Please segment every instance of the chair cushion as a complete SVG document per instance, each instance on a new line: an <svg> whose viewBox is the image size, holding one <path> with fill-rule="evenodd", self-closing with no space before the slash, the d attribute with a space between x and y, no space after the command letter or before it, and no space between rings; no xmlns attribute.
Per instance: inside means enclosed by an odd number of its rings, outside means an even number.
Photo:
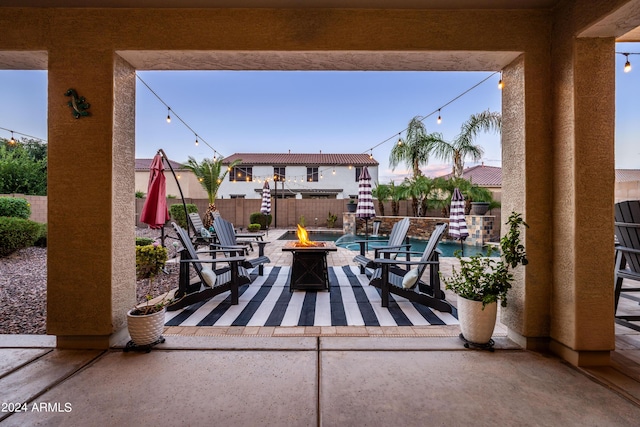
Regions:
<svg viewBox="0 0 640 427"><path fill-rule="evenodd" d="M405 275L402 281L402 284L403 288L408 289L412 289L416 285L418 278L418 268L413 268Z"/></svg>
<svg viewBox="0 0 640 427"><path fill-rule="evenodd" d="M216 282L216 277L217 277L215 272L209 268L203 267L201 271L201 274L206 284L211 287L215 287L214 286Z"/></svg>
<svg viewBox="0 0 640 427"><path fill-rule="evenodd" d="M203 226L200 230L201 237L204 238L209 238L211 237L211 233L205 228Z"/></svg>

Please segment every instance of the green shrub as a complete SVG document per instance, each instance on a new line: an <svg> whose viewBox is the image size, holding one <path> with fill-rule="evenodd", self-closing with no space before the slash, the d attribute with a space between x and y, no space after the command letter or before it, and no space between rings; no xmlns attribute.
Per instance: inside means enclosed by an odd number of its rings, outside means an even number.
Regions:
<svg viewBox="0 0 640 427"><path fill-rule="evenodd" d="M136 246L143 246L152 245L154 241L154 239L153 238L143 237L136 237Z"/></svg>
<svg viewBox="0 0 640 427"><path fill-rule="evenodd" d="M0 197L0 217L13 217L25 219L29 219L31 212L30 205L27 200L22 198L6 197Z"/></svg>
<svg viewBox="0 0 640 427"><path fill-rule="evenodd" d="M39 234L35 242L34 241L34 246L41 247L47 247L47 236L48 232L47 225L46 223L39 223L40 227Z"/></svg>
<svg viewBox="0 0 640 427"><path fill-rule="evenodd" d="M187 224L184 208L182 204L174 204L169 207L169 211L173 222L174 221L184 229L187 229L188 225ZM186 204L187 209L188 213L197 213L198 210L195 204Z"/></svg>
<svg viewBox="0 0 640 427"><path fill-rule="evenodd" d="M137 279L151 279L152 282L154 278L163 269L167 260L168 252L167 248L159 245L153 245L136 246L136 271Z"/></svg>
<svg viewBox="0 0 640 427"><path fill-rule="evenodd" d="M248 227L247 226L249 232L258 232L261 228L261 224L253 223L251 224L249 224Z"/></svg>
<svg viewBox="0 0 640 427"><path fill-rule="evenodd" d="M250 224L259 224L261 227L261 229L267 229L270 225L272 221L272 215L270 214L264 214L260 212L256 212L258 213L252 213L250 216L250 221L249 219Z"/></svg>
<svg viewBox="0 0 640 427"><path fill-rule="evenodd" d="M143 191L137 190L135 193L135 198L145 198L146 195L145 194Z"/></svg>
<svg viewBox="0 0 640 427"><path fill-rule="evenodd" d="M20 249L32 246L36 241L40 235L41 231L41 226L39 223L26 219L11 217L0 217L0 257L6 256Z"/></svg>

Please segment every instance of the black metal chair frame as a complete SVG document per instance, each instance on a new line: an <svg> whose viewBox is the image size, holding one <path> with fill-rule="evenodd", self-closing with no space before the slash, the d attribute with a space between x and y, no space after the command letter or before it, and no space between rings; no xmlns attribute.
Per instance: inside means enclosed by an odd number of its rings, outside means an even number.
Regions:
<svg viewBox="0 0 640 427"><path fill-rule="evenodd" d="M172 224L183 246L179 251L180 255L180 265L178 287L174 294L174 302L166 307L168 311L174 311L198 302L206 300L227 291L231 291L231 305L238 305L239 291L239 286L250 283L251 279L243 264L245 258L241 256L225 257L216 257L216 254L228 251L222 250L196 251L186 231L174 222ZM205 262L212 264L212 269L216 274L216 283L209 288L202 274L202 266ZM192 265L198 276L199 280L191 284L190 269ZM200 259L197 254L211 254L214 258L209 259ZM228 263L228 267L216 269L216 263Z"/></svg>
<svg viewBox="0 0 640 427"><path fill-rule="evenodd" d="M619 202L615 206L615 231L617 242L615 249L614 300L614 314L616 323L635 330L640 331L640 325L633 323L640 320L640 315L621 315L617 314L619 299L623 293L640 292L640 287L623 287L623 279L631 280L640 282L640 200ZM638 297L627 296L627 298L640 302Z"/></svg>
<svg viewBox="0 0 640 427"><path fill-rule="evenodd" d="M432 233L425 249L422 253L413 251L381 250L381 254L389 251L399 255L405 253L412 255L422 254L420 260L412 261L384 258L375 258L374 263L379 266L374 273L369 284L381 289L382 307L389 307L389 294L399 295L411 301L433 308L442 312L454 313L455 309L446 299L445 294L441 287L439 271L439 257L440 251L436 248L444 233L448 224L438 224ZM413 265L418 269L418 278L415 286L411 289L404 288L401 281ZM430 266L429 283L425 283L422 279L427 266ZM404 265L406 269L399 268Z"/></svg>

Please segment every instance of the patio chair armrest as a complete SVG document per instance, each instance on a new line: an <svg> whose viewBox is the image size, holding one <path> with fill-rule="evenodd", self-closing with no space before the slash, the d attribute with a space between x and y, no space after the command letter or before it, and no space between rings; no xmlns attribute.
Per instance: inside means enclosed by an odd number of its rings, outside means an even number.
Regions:
<svg viewBox="0 0 640 427"><path fill-rule="evenodd" d="M230 249L237 250L242 250L246 249L246 245L228 245L214 244L210 244L211 249L212 248L220 248L215 250L226 250Z"/></svg>
<svg viewBox="0 0 640 427"><path fill-rule="evenodd" d="M203 259L188 259L180 260L181 263L191 263L195 262L204 263L209 263L232 262L241 262L246 260L246 258L244 257L227 257L229 258L225 258Z"/></svg>
<svg viewBox="0 0 640 427"><path fill-rule="evenodd" d="M404 243L406 244L397 245L383 246L374 248L374 257L378 258L377 257L380 252L389 253L397 253L399 248L406 248L405 252L409 250L411 245L410 243Z"/></svg>
<svg viewBox="0 0 640 427"><path fill-rule="evenodd" d="M224 246L221 248L227 248L225 249L203 250L196 251L196 254L203 254L220 253L229 252L231 248L231 250L240 250L243 248L228 247L224 247Z"/></svg>
<svg viewBox="0 0 640 427"><path fill-rule="evenodd" d="M414 251L403 251L387 249L383 249L378 252L383 253L390 253L401 254L418 255L422 255L423 253L424 252Z"/></svg>
<svg viewBox="0 0 640 427"><path fill-rule="evenodd" d="M398 260L394 260L383 258L377 258L373 260L373 262L380 265L386 264L389 265L434 265L439 264L439 261L414 261Z"/></svg>
<svg viewBox="0 0 640 427"><path fill-rule="evenodd" d="M640 223L631 223L615 222L614 225L617 226L621 226L631 228L640 228Z"/></svg>
<svg viewBox="0 0 640 427"><path fill-rule="evenodd" d="M640 249L629 248L624 246L619 246L619 245L615 247L615 250L618 251L630 253L640 254Z"/></svg>

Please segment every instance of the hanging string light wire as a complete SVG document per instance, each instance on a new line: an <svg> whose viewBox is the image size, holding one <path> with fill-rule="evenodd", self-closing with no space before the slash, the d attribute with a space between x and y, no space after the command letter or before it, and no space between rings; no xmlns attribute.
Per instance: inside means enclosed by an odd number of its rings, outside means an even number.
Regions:
<svg viewBox="0 0 640 427"><path fill-rule="evenodd" d="M427 115L420 118L419 121L423 121L436 113L440 113L440 110L451 104L457 100L473 90L500 72L493 72L493 73L452 99L440 107L436 109ZM408 126L398 133L394 133L393 135L364 151L361 153L365 154L368 152L372 152L372 150L386 143L391 140L396 138L396 136L408 130Z"/></svg>
<svg viewBox="0 0 640 427"><path fill-rule="evenodd" d="M48 142L47 141L41 138L23 133L6 128L2 127L0 127L0 130L4 130L11 133L13 138L13 134L21 135L28 138L40 141L44 143Z"/></svg>
<svg viewBox="0 0 640 427"><path fill-rule="evenodd" d="M208 146L217 156L224 157L221 153L214 149L207 141L203 139L201 135L197 134L176 112L176 111L169 106L140 76L136 73L137 79L141 81L144 85L161 103L167 107L168 111L170 111L176 119L177 119L195 135L196 139L196 145L198 145L198 142L201 142Z"/></svg>

